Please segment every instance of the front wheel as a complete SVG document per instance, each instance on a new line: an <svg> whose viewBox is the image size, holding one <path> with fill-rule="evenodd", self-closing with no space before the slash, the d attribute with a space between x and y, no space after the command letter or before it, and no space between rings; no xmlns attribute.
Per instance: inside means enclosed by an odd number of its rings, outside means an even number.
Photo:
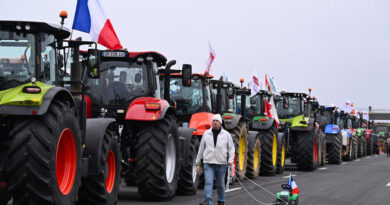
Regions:
<svg viewBox="0 0 390 205"><path fill-rule="evenodd" d="M236 158L235 163L235 168L238 179L242 181L245 177L247 167L248 147L248 133L247 126L245 122L239 122L236 127L232 130L233 135L234 133L233 141L235 145L235 154Z"/></svg>
<svg viewBox="0 0 390 205"><path fill-rule="evenodd" d="M188 162L179 173L180 177L178 184L178 191L180 194L191 195L196 193L198 187L199 181L199 174L197 174L196 165L196 158L197 156L200 143L199 139L197 136L193 136L191 140Z"/></svg>
<svg viewBox="0 0 390 205"><path fill-rule="evenodd" d="M249 138L248 149L248 160L247 167L246 176L252 179L253 179L259 176L261 160L261 144L260 137L258 133L254 134L250 134L248 138Z"/></svg>
<svg viewBox="0 0 390 205"><path fill-rule="evenodd" d="M297 164L298 170L308 171L312 171L316 169L317 169L318 163L317 165L318 159L318 136L312 131L308 132L300 132L297 136Z"/></svg>
<svg viewBox="0 0 390 205"><path fill-rule="evenodd" d="M121 156L119 146L115 136L114 132L110 130L106 130L103 138L102 145L98 150L101 154L99 159L97 159L100 164L100 168L97 173L93 175L89 175L84 179L82 181L82 186L79 193L80 203L78 204L98 204L105 205L103 204L112 205L117 204L118 199L119 187L121 180L121 175L120 177L121 169Z"/></svg>

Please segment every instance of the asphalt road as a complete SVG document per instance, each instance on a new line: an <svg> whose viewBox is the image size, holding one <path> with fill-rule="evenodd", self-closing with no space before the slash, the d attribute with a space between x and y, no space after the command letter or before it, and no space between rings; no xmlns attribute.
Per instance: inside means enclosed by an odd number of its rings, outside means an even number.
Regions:
<svg viewBox="0 0 390 205"><path fill-rule="evenodd" d="M299 200L299 204L331 205L337 205L352 204L356 205L363 204L390 204L390 159L383 155L372 155L372 156L361 158L357 160L349 162L344 162L340 165L326 165L313 172L309 172L291 171L298 186L301 192ZM170 204L193 205L203 201L203 190L199 190L196 195L190 196L176 196L172 201L164 202L156 202L146 201L138 196L136 188L122 185L119 200L119 205L132 204ZM237 182L226 192L226 204L250 205L261 204L252 199ZM260 177L253 181L273 193L281 191L280 185L287 182L290 171L285 171L285 173L271 177ZM243 185L259 202L270 203L274 202L275 197L253 184L249 180L244 180ZM216 202L216 194L214 190L213 196Z"/></svg>

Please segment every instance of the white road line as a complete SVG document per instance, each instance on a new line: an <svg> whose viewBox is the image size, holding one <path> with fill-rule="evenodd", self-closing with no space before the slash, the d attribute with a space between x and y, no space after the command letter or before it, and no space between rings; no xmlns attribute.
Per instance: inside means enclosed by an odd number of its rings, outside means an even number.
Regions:
<svg viewBox="0 0 390 205"><path fill-rule="evenodd" d="M372 158L368 156L367 158L370 159L368 158Z"/></svg>
<svg viewBox="0 0 390 205"><path fill-rule="evenodd" d="M385 186L390 186L390 181L389 183Z"/></svg>
<svg viewBox="0 0 390 205"><path fill-rule="evenodd" d="M225 192L229 192L236 191L242 189L242 187L236 187L238 188L234 188L226 190Z"/></svg>
<svg viewBox="0 0 390 205"><path fill-rule="evenodd" d="M287 176L281 177L284 178L289 178L291 176L289 175ZM293 177L298 175L292 175Z"/></svg>
<svg viewBox="0 0 390 205"><path fill-rule="evenodd" d="M356 159L355 161L360 161L360 159Z"/></svg>
<svg viewBox="0 0 390 205"><path fill-rule="evenodd" d="M344 162L340 164L344 165L348 164Z"/></svg>
<svg viewBox="0 0 390 205"><path fill-rule="evenodd" d="M319 170L324 170L328 168L326 167L321 167L323 168L319 168Z"/></svg>

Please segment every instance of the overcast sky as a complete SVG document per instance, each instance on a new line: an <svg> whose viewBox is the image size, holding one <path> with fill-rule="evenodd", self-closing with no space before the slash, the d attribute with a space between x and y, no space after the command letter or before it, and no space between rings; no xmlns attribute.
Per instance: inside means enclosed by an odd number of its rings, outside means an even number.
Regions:
<svg viewBox="0 0 390 205"><path fill-rule="evenodd" d="M341 107L347 97L358 107L390 107L389 75L390 57L390 0L280 0L276 1L250 0L231 1L225 0L101 0L107 16L111 21L123 46L132 51L143 51L154 50L162 53L169 59L176 59L179 65L186 63L193 64L193 72L203 72L209 53L208 43L210 42L217 55L211 70L212 75L219 76L226 71L230 80L237 83L242 76L248 83L256 69L259 79L264 82L264 73L272 74L281 90L292 91L306 91L309 87L313 89L312 94L319 98L321 104L334 104ZM59 23L58 13L62 10L68 10L69 17L66 21L66 26L71 29L77 0L22 0L8 1L2 0L0 8L0 19L7 20L13 19L46 21L52 23ZM75 31L74 36L83 36L83 40L90 40L89 36Z"/></svg>

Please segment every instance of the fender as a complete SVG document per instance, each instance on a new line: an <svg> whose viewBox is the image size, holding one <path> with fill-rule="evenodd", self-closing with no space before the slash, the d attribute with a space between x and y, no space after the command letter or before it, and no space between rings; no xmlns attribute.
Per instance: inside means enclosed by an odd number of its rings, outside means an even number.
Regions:
<svg viewBox="0 0 390 205"><path fill-rule="evenodd" d="M223 123L225 127L225 129L230 130L235 128L238 124L242 118L241 115L233 114L224 114L222 117Z"/></svg>
<svg viewBox="0 0 390 205"><path fill-rule="evenodd" d="M325 128L324 133L327 134L336 134L340 132L340 129L338 125L330 124L326 125Z"/></svg>
<svg viewBox="0 0 390 205"><path fill-rule="evenodd" d="M256 130L261 130L268 129L272 127L275 121L275 119L274 118L270 118L266 121L262 121L254 120L252 123L252 128Z"/></svg>
<svg viewBox="0 0 390 205"><path fill-rule="evenodd" d="M174 110L169 104L166 100L152 97L140 97L142 98L138 98L131 103L128 108L126 113L125 120L144 121L154 121L159 120L164 118L166 113L169 112L174 112ZM159 104L159 108L155 110L147 110L145 106L146 106L147 103L152 103Z"/></svg>
<svg viewBox="0 0 390 205"><path fill-rule="evenodd" d="M70 102L72 107L75 107L75 103L72 96L68 90L62 87L51 87L45 94L42 100L42 102L40 106L34 106L12 105L6 105L0 106L0 114L5 115L44 115L47 111L53 100L54 99L58 99L61 101L66 101ZM76 110L76 115L77 113L77 108Z"/></svg>
<svg viewBox="0 0 390 205"><path fill-rule="evenodd" d="M85 96L86 110L86 117L87 119L91 118L92 114L92 104L91 100L89 96L85 95L84 98Z"/></svg>
<svg viewBox="0 0 390 205"><path fill-rule="evenodd" d="M189 154L190 147L192 138L192 133L193 133L195 129L191 128L187 128L179 127L178 130L178 134L180 147L181 153L184 153L181 156L181 162L180 164L182 168L186 166L188 164Z"/></svg>
<svg viewBox="0 0 390 205"><path fill-rule="evenodd" d="M309 118L308 125L307 127L291 127L291 130L298 131L311 131L314 127L314 118Z"/></svg>
<svg viewBox="0 0 390 205"><path fill-rule="evenodd" d="M109 118L95 118L93 119L87 119L86 124L86 131L85 148L83 154L83 158L87 158L88 160L88 174L97 174L98 171L100 167L100 162L99 164L98 159L100 159L101 152L100 151L102 144L103 138L106 130L111 128L108 126L115 126L115 119Z"/></svg>
<svg viewBox="0 0 390 205"><path fill-rule="evenodd" d="M200 113L196 113L192 115L190 120L189 127L190 128L194 128L195 130L193 133L193 135L199 136L203 136L203 134L204 132L212 127L212 118L214 115L213 113L201 112Z"/></svg>

